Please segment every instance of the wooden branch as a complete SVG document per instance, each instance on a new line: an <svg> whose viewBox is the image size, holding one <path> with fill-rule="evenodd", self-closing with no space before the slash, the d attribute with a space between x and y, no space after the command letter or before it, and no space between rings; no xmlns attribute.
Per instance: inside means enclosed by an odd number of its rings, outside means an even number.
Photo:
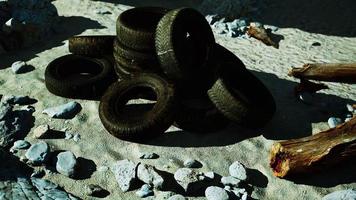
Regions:
<svg viewBox="0 0 356 200"><path fill-rule="evenodd" d="M321 170L335 164L339 164L343 161L352 158L356 159L356 117L353 117L351 120L334 128L319 133L308 137L284 141L273 144L270 154L270 166L272 169L275 176L283 178L292 174L305 173Z"/></svg>
<svg viewBox="0 0 356 200"><path fill-rule="evenodd" d="M278 44L275 43L268 34L266 30L263 26L257 26L253 23L250 23L252 24L248 27L247 34L252 37L261 41L265 44L269 46L274 46L272 47L278 48Z"/></svg>
<svg viewBox="0 0 356 200"><path fill-rule="evenodd" d="M312 80L326 81L335 82L352 83L356 83L356 63L343 64L339 63L333 64L325 64L317 63L315 64L306 64L302 66L304 67L298 68L293 68L289 71L288 75L296 78Z"/></svg>

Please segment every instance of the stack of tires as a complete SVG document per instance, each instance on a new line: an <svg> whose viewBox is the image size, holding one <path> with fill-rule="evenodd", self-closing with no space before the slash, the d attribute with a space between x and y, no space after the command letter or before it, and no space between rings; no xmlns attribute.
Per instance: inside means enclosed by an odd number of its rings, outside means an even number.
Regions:
<svg viewBox="0 0 356 200"><path fill-rule="evenodd" d="M70 51L87 55L96 54L104 55L107 60L111 60L113 70L118 77L118 81L111 84L101 97L99 108L99 116L105 128L113 135L121 139L136 140L146 140L159 135L169 128L172 124L186 131L203 133L216 131L223 128L232 121L243 126L255 128L262 127L270 120L276 109L274 99L265 86L250 72L246 68L239 58L222 46L216 43L210 26L203 15L191 8L182 8L171 10L155 7L140 7L125 11L117 18L117 36L111 36L108 44L94 45L87 41L82 44L76 40L76 45L71 45L72 38L70 42ZM141 112L133 113L126 109L129 100L142 98L155 101L154 105ZM111 51L112 56L106 55Z"/></svg>

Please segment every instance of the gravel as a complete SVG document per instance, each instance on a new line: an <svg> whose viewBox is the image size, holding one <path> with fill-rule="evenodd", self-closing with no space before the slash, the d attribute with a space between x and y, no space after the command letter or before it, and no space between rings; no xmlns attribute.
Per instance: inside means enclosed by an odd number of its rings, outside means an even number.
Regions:
<svg viewBox="0 0 356 200"><path fill-rule="evenodd" d="M137 180L136 177L136 172L137 164L129 160L125 159L126 160L121 160L114 163L111 169L111 170L114 174L117 182L122 191L125 192L131 189Z"/></svg>
<svg viewBox="0 0 356 200"><path fill-rule="evenodd" d="M37 143L32 145L27 151L25 155L28 160L34 164L41 164L45 162L48 158L50 150L50 149L49 145L45 142L41 141Z"/></svg>
<svg viewBox="0 0 356 200"><path fill-rule="evenodd" d="M229 196L227 192L227 191L222 188L214 186L212 186L208 187L205 191L205 197L209 200L229 200Z"/></svg>
<svg viewBox="0 0 356 200"><path fill-rule="evenodd" d="M54 107L51 107L44 110L43 111L42 113L46 114L53 118L64 118L62 119L72 118L80 111L81 107L79 103L74 101L73 101L68 103Z"/></svg>
<svg viewBox="0 0 356 200"><path fill-rule="evenodd" d="M240 180L245 181L247 179L247 175L246 170L244 166L244 165L237 161L234 162L234 163L230 165L229 170L230 175Z"/></svg>
<svg viewBox="0 0 356 200"><path fill-rule="evenodd" d="M139 164L138 168L137 169L137 175L138 179L139 179L145 183L151 185L155 188L160 189L163 187L165 179L160 175L155 167L150 165L144 164Z"/></svg>
<svg viewBox="0 0 356 200"><path fill-rule="evenodd" d="M72 152L68 151L66 151L58 154L57 157L56 170L60 173L64 175L73 178L71 177L75 177L78 164L77 160L75 156Z"/></svg>

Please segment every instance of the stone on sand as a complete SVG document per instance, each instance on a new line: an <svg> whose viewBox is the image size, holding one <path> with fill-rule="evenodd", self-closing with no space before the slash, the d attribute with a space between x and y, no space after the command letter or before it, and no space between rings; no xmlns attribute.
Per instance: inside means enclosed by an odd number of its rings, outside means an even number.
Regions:
<svg viewBox="0 0 356 200"><path fill-rule="evenodd" d="M40 142L33 144L27 151L25 155L28 160L34 164L40 164L46 161L48 158L50 150L50 148L48 144L46 142L40 141Z"/></svg>
<svg viewBox="0 0 356 200"><path fill-rule="evenodd" d="M76 158L74 154L73 153L69 151L65 151L58 154L57 157L56 170L60 173L64 175L73 178L71 177L75 177L78 163Z"/></svg>
<svg viewBox="0 0 356 200"><path fill-rule="evenodd" d="M139 179L145 183L153 186L154 188L161 189L164 183L164 178L160 175L155 167L150 165L144 164L139 164L138 168L137 169L137 175L138 179Z"/></svg>
<svg viewBox="0 0 356 200"><path fill-rule="evenodd" d="M140 198L144 198L150 196L152 196L154 193L151 186L148 184L144 184L137 192L136 190L136 195L140 197Z"/></svg>
<svg viewBox="0 0 356 200"><path fill-rule="evenodd" d="M136 177L136 172L137 164L129 160L125 159L126 160L122 160L115 162L111 168L111 170L114 174L117 182L122 191L125 192L131 189L137 180Z"/></svg>
<svg viewBox="0 0 356 200"><path fill-rule="evenodd" d="M228 176L226 177L222 177L221 179L221 183L226 186L238 187L241 181L241 180L236 178L232 176Z"/></svg>
<svg viewBox="0 0 356 200"><path fill-rule="evenodd" d="M41 112L45 114L46 114L53 118L66 118L73 117L73 115L77 114L81 107L79 103L74 101L71 101L71 102L54 107L51 107L46 109Z"/></svg>
<svg viewBox="0 0 356 200"><path fill-rule="evenodd" d="M34 138L38 138L36 139L43 138L47 133L48 135L48 131L49 133L51 129L50 128L48 124L45 124L41 125L34 129L34 135L33 133Z"/></svg>
<svg viewBox="0 0 356 200"><path fill-rule="evenodd" d="M229 196L227 192L227 191L222 188L214 186L212 186L208 187L205 191L205 197L209 200L229 200Z"/></svg>
<svg viewBox="0 0 356 200"><path fill-rule="evenodd" d="M243 164L238 161L235 161L234 163L230 165L229 170L230 175L240 180L245 181L247 178L247 173L245 168Z"/></svg>

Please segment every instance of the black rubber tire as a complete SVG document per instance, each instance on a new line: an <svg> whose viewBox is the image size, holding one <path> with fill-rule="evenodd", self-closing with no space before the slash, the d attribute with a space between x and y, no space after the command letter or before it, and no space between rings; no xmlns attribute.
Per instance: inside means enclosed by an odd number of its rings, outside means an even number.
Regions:
<svg viewBox="0 0 356 200"><path fill-rule="evenodd" d="M219 78L208 92L209 97L218 109L229 119L243 126L254 128L259 128L264 126L272 117L275 112L276 108L275 102L273 97L269 91L261 81L245 68L241 61L236 63L232 62L226 62L220 61L221 65L219 71Z"/></svg>
<svg viewBox="0 0 356 200"><path fill-rule="evenodd" d="M113 42L116 37L117 36L107 35L94 35L90 36L74 36L68 39L69 43L68 47L70 52L77 55L98 56L112 54L113 50Z"/></svg>
<svg viewBox="0 0 356 200"><path fill-rule="evenodd" d="M117 35L118 40L125 46L135 50L142 51L152 51L155 49L154 40L156 27L159 21L169 9L158 7L137 7L132 9L127 10L121 13L118 17L116 25Z"/></svg>
<svg viewBox="0 0 356 200"><path fill-rule="evenodd" d="M69 54L58 58L49 63L45 71L45 83L48 90L52 93L56 95L69 98L88 99L99 99L111 83L115 81L115 73L111 62L106 59L92 58L84 56Z"/></svg>
<svg viewBox="0 0 356 200"><path fill-rule="evenodd" d="M158 59L163 70L169 78L176 82L181 82L188 79L192 79L192 76L200 72L205 70L206 65L212 49L215 44L214 36L210 27L204 16L197 11L191 8L179 8L181 9L176 9L169 12L162 18L157 26L155 41L156 50Z"/></svg>
<svg viewBox="0 0 356 200"><path fill-rule="evenodd" d="M175 125L180 128L184 130L192 132L201 133L214 132L224 128L229 124L229 120L224 116L220 112L210 100L206 93L205 95L195 95L193 96L180 98L179 102L179 108L175 120Z"/></svg>
<svg viewBox="0 0 356 200"><path fill-rule="evenodd" d="M132 79L114 83L106 92L102 98L99 107L99 116L104 126L110 134L122 139L133 140L137 141L148 139L157 136L167 130L174 121L176 110L176 95L174 86L156 74L146 74L144 73ZM141 115L143 116L138 119L127 119L125 114L120 115L120 109L122 109L129 99L146 91L155 93L157 99L156 103L150 111Z"/></svg>

